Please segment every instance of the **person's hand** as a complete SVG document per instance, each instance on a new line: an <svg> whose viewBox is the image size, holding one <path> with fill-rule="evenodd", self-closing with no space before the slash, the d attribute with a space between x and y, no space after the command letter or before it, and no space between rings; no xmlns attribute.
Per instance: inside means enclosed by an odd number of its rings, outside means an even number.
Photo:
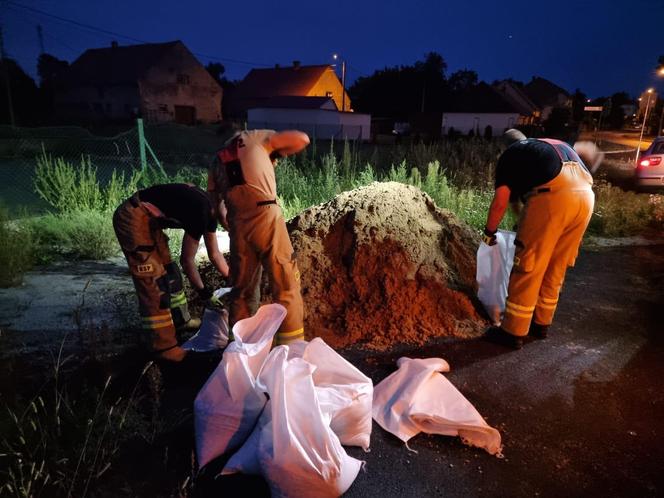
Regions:
<svg viewBox="0 0 664 498"><path fill-rule="evenodd" d="M197 290L200 299L204 301L204 306L207 308L222 308L223 305L220 299L214 295L214 292L208 287L206 286L201 289Z"/></svg>
<svg viewBox="0 0 664 498"><path fill-rule="evenodd" d="M482 238L483 242L489 246L493 246L496 245L497 241L496 236L496 230L491 231L486 228L485 228L483 232L483 236Z"/></svg>
<svg viewBox="0 0 664 498"><path fill-rule="evenodd" d="M223 304L220 298L219 298L213 294L206 302L205 305L206 308L214 308L219 309L223 308Z"/></svg>

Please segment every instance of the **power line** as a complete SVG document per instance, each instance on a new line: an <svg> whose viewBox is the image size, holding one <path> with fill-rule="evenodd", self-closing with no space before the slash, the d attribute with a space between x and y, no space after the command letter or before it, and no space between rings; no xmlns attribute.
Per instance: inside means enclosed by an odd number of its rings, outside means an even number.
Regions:
<svg viewBox="0 0 664 498"><path fill-rule="evenodd" d="M140 39L88 24L53 14L9 0L5 0L6 4L40 15L79 27L78 28L132 41L138 43L142 44L153 43L148 41ZM271 67L271 64L265 64L237 59L226 58L213 55L192 52L193 54L206 59L215 60L226 63L246 65L256 67Z"/></svg>

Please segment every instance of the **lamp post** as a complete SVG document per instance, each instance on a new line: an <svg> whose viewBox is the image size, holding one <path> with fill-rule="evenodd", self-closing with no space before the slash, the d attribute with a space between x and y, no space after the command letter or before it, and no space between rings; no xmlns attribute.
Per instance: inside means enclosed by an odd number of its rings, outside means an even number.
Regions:
<svg viewBox="0 0 664 498"><path fill-rule="evenodd" d="M641 131L636 153L635 162L637 162L639 156L641 145L648 114L649 106L653 90L653 88L649 88L647 91L648 95L645 112L644 113L644 117Z"/></svg>
<svg viewBox="0 0 664 498"><path fill-rule="evenodd" d="M342 60L341 62L342 76L341 80L342 86L342 106L341 111L344 112L345 110L345 80L346 68L346 64L345 60ZM336 61L339 57L337 53L333 54L333 59Z"/></svg>
<svg viewBox="0 0 664 498"><path fill-rule="evenodd" d="M659 136L661 133L662 135L662 130L664 119L664 106L663 104L662 109L660 116L659 126L657 130L657 134L655 135ZM660 76L664 77L664 66L657 71L658 76Z"/></svg>

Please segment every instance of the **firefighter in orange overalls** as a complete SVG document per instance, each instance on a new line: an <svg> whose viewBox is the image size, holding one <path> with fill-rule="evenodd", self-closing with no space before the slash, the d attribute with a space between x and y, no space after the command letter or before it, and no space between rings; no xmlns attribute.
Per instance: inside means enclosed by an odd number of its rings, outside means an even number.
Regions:
<svg viewBox="0 0 664 498"><path fill-rule="evenodd" d="M284 344L304 338L303 303L300 291L300 276L282 212L277 203L275 168L278 159L301 151L310 143L306 133L295 131L253 130L236 133L218 153L219 164L210 171L208 189L218 195L218 204L225 207L221 212L220 222L229 231L230 243L230 261L232 290L229 296L229 323L231 327L239 320L251 316L256 312L260 299L260 281L263 267L267 273L273 300L286 308L287 314L277 333L277 344Z"/></svg>
<svg viewBox="0 0 664 498"><path fill-rule="evenodd" d="M486 334L486 339L516 349L522 346L523 338L529 334L537 338L545 338L555 312L567 268L574 265L583 236L592 215L594 203L593 182L591 173L574 149L564 142L550 139L527 139L519 130L508 130L505 134L506 142L512 142L498 160L495 173L495 194L488 213L483 242L492 245L496 243L495 234L510 201L518 212L519 200L524 204L519 216L513 271L510 276L504 317L500 327L491 327Z"/></svg>
<svg viewBox="0 0 664 498"><path fill-rule="evenodd" d="M212 290L203 283L195 262L195 256L202 236L210 260L222 276L228 277L229 268L218 247L216 236L217 216L218 210L209 194L198 187L187 184L166 184L151 187L137 192L116 209L113 218L115 232L129 266L138 298L143 329L150 333L152 350L159 358L171 361L181 361L187 352L179 347L176 335L176 328L184 327L193 322L188 310L181 273L176 262L172 261L168 245L168 237L163 233L162 228L182 228L184 232L180 262L188 279L201 298L209 304L215 304Z"/></svg>

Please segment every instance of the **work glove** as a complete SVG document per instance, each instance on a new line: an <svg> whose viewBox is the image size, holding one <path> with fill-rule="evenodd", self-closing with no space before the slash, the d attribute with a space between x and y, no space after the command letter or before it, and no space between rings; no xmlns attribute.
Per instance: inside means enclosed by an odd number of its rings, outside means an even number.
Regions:
<svg viewBox="0 0 664 498"><path fill-rule="evenodd" d="M213 290L206 286L203 288L197 290L199 297L203 300L205 304L204 304L206 308L223 308L223 304L219 298L215 296Z"/></svg>
<svg viewBox="0 0 664 498"><path fill-rule="evenodd" d="M493 246L496 245L497 241L496 236L496 230L492 231L488 230L485 226L483 233L483 239L482 237L483 242L489 246Z"/></svg>

